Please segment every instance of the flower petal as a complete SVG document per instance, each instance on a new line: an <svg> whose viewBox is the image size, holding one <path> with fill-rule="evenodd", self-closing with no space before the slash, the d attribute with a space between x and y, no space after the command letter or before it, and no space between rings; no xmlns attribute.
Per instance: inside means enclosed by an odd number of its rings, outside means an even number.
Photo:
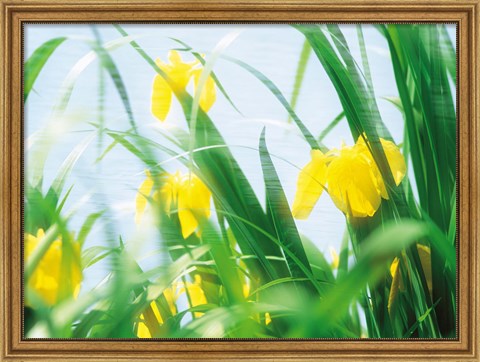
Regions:
<svg viewBox="0 0 480 362"><path fill-rule="evenodd" d="M207 300L204 292L201 286L202 280L199 274L195 274L194 279L194 283L187 283L187 287L186 287L190 300L191 307L195 307L201 305L207 304ZM197 318L205 314L200 312L195 312L195 315Z"/></svg>
<svg viewBox="0 0 480 362"><path fill-rule="evenodd" d="M206 81L201 91L199 102L200 107L206 112L212 107L216 99L216 91L215 82L213 78L209 76ZM195 90L197 89L199 80L203 69L196 69L194 72L194 78Z"/></svg>
<svg viewBox="0 0 480 362"><path fill-rule="evenodd" d="M169 307L171 314L173 315L177 314L176 302L178 298L178 297L175 292L177 291L177 283L174 283L173 285L165 289L164 293L163 293Z"/></svg>
<svg viewBox="0 0 480 362"><path fill-rule="evenodd" d="M188 63L183 61L178 51L174 50L171 50L168 57L171 64L165 71L174 83L179 89L184 89L187 85L191 77L192 73L192 69L196 62L192 62Z"/></svg>
<svg viewBox="0 0 480 362"><path fill-rule="evenodd" d="M62 241L60 237L54 240L41 259L28 281L29 289L26 290L26 304L30 306L36 307L30 303L29 290L34 291L38 297L40 297L46 305L51 306L55 305L60 299L71 297L76 298L80 289L80 285L82 278L80 251L80 246L77 242L72 245L71 254L67 254L68 258L68 263L62 267ZM36 238L29 234L26 234L25 244L26 260L30 257L31 253L38 246L38 242L44 235L43 230L39 230L37 234L40 238ZM61 285L60 286L61 274L66 275L71 275L68 279L69 284L67 290L69 294L60 295Z"/></svg>
<svg viewBox="0 0 480 362"><path fill-rule="evenodd" d="M297 182L297 189L292 208L292 214L297 219L307 219L313 208L317 202L323 191L327 180L327 168L325 155L319 150L311 150L311 161L303 168L299 174Z"/></svg>
<svg viewBox="0 0 480 362"><path fill-rule="evenodd" d="M387 306L390 314L396 300L397 295L399 291L405 291L405 287L402 276L398 268L400 259L397 256L393 261L390 267L390 273L392 277L392 283L389 295L388 304ZM420 260L430 295L432 295L432 280L431 257L431 252L430 247L421 244L417 244L417 249ZM410 272L408 269L408 274L410 277ZM401 256L404 258L406 256Z"/></svg>
<svg viewBox="0 0 480 362"><path fill-rule="evenodd" d="M181 227L182 234L183 238L187 238L196 230L198 226L198 222L195 216L190 209L189 196L184 188L180 188L178 195L178 215Z"/></svg>
<svg viewBox="0 0 480 362"><path fill-rule="evenodd" d="M381 143L396 184L398 186L403 179L406 173L406 165L405 160L399 149L393 142L380 138Z"/></svg>
<svg viewBox="0 0 480 362"><path fill-rule="evenodd" d="M417 249L421 263L424 274L430 294L432 294L432 277L431 256L431 251L430 247L424 245L418 244L417 245Z"/></svg>
<svg viewBox="0 0 480 362"><path fill-rule="evenodd" d="M188 196L188 201L190 209L196 216L198 219L203 218L209 218L211 213L210 204L211 197L211 193L207 186L202 182L200 178L195 175L191 175L190 179L185 180L188 184L187 190Z"/></svg>
<svg viewBox="0 0 480 362"><path fill-rule="evenodd" d="M339 256L335 249L333 247L329 247L330 257L331 255L332 261L331 263L332 269L338 269L340 260Z"/></svg>
<svg viewBox="0 0 480 362"><path fill-rule="evenodd" d="M152 338L152 336L146 324L143 321L138 323L137 332L137 337L140 338ZM142 315L139 317L143 317L143 313Z"/></svg>
<svg viewBox="0 0 480 362"><path fill-rule="evenodd" d="M265 325L267 325L268 326L271 322L272 321L271 318L270 314L267 311L265 314Z"/></svg>
<svg viewBox="0 0 480 362"><path fill-rule="evenodd" d="M146 196L149 196L153 187L154 182L151 177L147 176L147 177L140 186L136 198L136 204L135 223L138 224L140 223L142 217L147 204L147 200Z"/></svg>
<svg viewBox="0 0 480 362"><path fill-rule="evenodd" d="M168 59L171 65L173 66L177 66L183 64L183 61L180 54L177 50L170 50L168 54Z"/></svg>
<svg viewBox="0 0 480 362"><path fill-rule="evenodd" d="M151 110L153 115L161 121L164 122L166 118L170 109L172 98L172 91L170 87L166 81L160 75L156 75L154 79L153 84L151 102Z"/></svg>
<svg viewBox="0 0 480 362"><path fill-rule="evenodd" d="M152 301L150 305L157 320L159 324L161 324L163 323L163 319L161 315L157 305L155 301Z"/></svg>
<svg viewBox="0 0 480 362"><path fill-rule="evenodd" d="M398 147L391 141L380 138L380 141L382 146L395 182L397 187L403 179L406 173L406 165L405 160ZM370 151L367 147L363 136L359 136L356 145L353 147L357 148L365 154L375 167L372 167L372 170L375 175L382 198L389 199L388 194L383 179Z"/></svg>
<svg viewBox="0 0 480 362"><path fill-rule="evenodd" d="M392 278L392 283L390 289L387 306L388 312L391 313L392 308L396 301L398 294L399 290L403 290L404 288L403 283L400 272L398 267L399 263L399 259L395 258L390 267L390 271Z"/></svg>
<svg viewBox="0 0 480 362"><path fill-rule="evenodd" d="M344 213L356 217L360 217L373 216L380 206L381 198L377 185L375 176L372 170L372 165L363 153L352 147L345 147L340 151L340 156L333 160L328 167L327 173L328 187L329 194L336 206Z"/></svg>

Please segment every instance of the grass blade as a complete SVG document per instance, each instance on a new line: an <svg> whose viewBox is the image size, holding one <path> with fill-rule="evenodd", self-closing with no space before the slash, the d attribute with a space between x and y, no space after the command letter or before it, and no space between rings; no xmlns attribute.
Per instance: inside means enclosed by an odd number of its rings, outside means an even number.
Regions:
<svg viewBox="0 0 480 362"><path fill-rule="evenodd" d="M58 37L48 41L44 43L34 51L30 58L25 61L24 68L24 81L23 85L24 89L24 96L23 101L26 102L29 94L31 90L36 79L46 63L55 50L68 38L64 37Z"/></svg>
<svg viewBox="0 0 480 362"><path fill-rule="evenodd" d="M306 70L307 66L311 53L311 46L306 39L303 44L298 63L295 78L292 95L290 103L292 110L295 110L302 85ZM289 124L292 120L291 116L289 116L288 120Z"/></svg>
<svg viewBox="0 0 480 362"><path fill-rule="evenodd" d="M306 268L311 272L310 266L293 218L288 202L273 164L268 151L265 140L265 127L261 134L259 147L263 173L266 190L267 204L267 208L272 218L274 224L277 237L281 242L285 244L285 248L289 249ZM297 278L305 278L306 276L298 265L287 254L286 257L292 277Z"/></svg>

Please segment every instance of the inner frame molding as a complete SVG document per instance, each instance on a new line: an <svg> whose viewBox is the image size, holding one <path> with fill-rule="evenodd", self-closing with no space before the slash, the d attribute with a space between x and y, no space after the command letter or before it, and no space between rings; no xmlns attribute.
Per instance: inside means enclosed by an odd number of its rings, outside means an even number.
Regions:
<svg viewBox="0 0 480 362"><path fill-rule="evenodd" d="M160 2L150 0L133 3L127 0L42 1L32 0L1 0L1 57L3 61L1 83L1 193L1 242L2 286L0 293L2 335L0 361L66 360L116 361L131 360L213 360L338 360L392 359L423 360L434 358L440 361L454 360L470 361L479 360L480 303L478 222L479 218L479 145L480 140L478 110L480 105L479 88L479 0L465 1L408 1L394 0L374 1L348 0L341 2L329 0L301 0L213 1L197 2L180 0ZM411 22L434 23L455 23L458 28L457 142L458 216L457 278L458 282L458 340L453 340L244 340L240 341L224 340L141 341L125 340L22 340L22 264L21 255L22 217L21 213L22 197L23 167L22 30L23 24L33 22L76 23L282 23L309 22L360 23L407 23Z"/></svg>

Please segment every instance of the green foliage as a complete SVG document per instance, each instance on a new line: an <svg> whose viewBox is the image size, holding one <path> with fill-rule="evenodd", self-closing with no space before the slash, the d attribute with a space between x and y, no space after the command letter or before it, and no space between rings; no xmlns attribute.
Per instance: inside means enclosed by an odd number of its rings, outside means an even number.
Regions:
<svg viewBox="0 0 480 362"><path fill-rule="evenodd" d="M148 53L119 25L112 25L122 37L102 45L98 30L93 28L95 40L83 40L93 49L73 66L63 84L51 121L45 126L46 145L34 144L28 152L35 167L27 165L25 188L25 234L36 235L40 228L47 232L25 263L25 286L36 306L25 307L25 337L42 336L60 338L141 338L145 327L153 338L360 338L455 337L456 309L456 117L452 84L456 84L456 54L443 25L376 25L388 45L399 98L388 98L405 118L403 154L412 168L397 187L380 139L392 140L378 108L362 26L356 26L362 65L355 60L339 25L292 24L305 38L294 79L293 95L290 103L270 78L244 61L222 54L238 34L225 36L208 59L180 39L171 39L184 48L178 50L193 55L204 68L203 81L210 75L228 103L240 114L214 69L216 60L228 62L249 73L279 101L311 149L328 150L322 141L333 128L346 121L354 140L366 136L371 153L389 192L374 217L363 218L347 217L337 266L332 266L316 245L327 244L329 240L310 240L302 235L292 213L269 148L265 128L259 136L258 148L266 200L264 207L213 119L200 106L200 93L191 95L184 89L179 89ZM111 151L120 146L150 170L153 192L144 195L157 233L154 268L143 270L132 250L142 241L134 235L125 241L109 218L110 207L92 210L78 228L71 227L76 205L66 210L74 184L68 188L73 168L95 138L111 140L96 161L100 166ZM107 128L102 120L88 123L92 128L86 138L73 147L50 185L44 185L44 165L53 144L58 141L53 121L64 114L79 77L97 59L101 74L108 75L122 104L131 129L123 130ZM125 82L111 52L120 46L128 46L131 56L151 67L152 78L158 74L172 88L187 121L187 130L167 129L146 135L140 132ZM199 218L197 231L185 238L182 234L182 211L161 197L167 173L163 164L174 159L202 181L211 193L214 206L211 219ZM332 83L343 108L316 138L295 112L308 61L318 61ZM28 284L52 244L61 239L62 253L61 299L53 305L46 305ZM70 272L76 242L81 247L81 270L91 270L99 263L108 265L108 273L98 285L74 298ZM65 38L61 36L42 44L25 63L25 101L42 69ZM431 272L425 266L424 250L428 248ZM390 267L395 260L398 266L397 283ZM104 79L99 84L99 95L107 94Z"/></svg>

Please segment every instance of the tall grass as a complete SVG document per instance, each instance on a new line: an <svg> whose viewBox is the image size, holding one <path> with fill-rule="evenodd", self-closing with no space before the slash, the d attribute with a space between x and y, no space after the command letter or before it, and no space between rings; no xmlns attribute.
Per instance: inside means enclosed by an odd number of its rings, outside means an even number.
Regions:
<svg viewBox="0 0 480 362"><path fill-rule="evenodd" d="M179 86L174 73L169 73L119 25L113 25L120 37L103 45L98 31L93 27L94 40L85 40L92 50L73 67L62 88L51 121L42 132L47 136L47 145L37 142L28 150L25 183L25 241L44 230L26 260L24 273L25 337L98 338L321 338L439 338L456 337L456 118L454 91L456 80L455 51L443 25L376 25L387 43L399 98L390 100L403 115L405 132L401 150L408 166L404 181L397 183L382 142L393 141L378 108L362 26L356 26L362 62L357 62L339 25L298 24L291 27L305 37L294 80L294 92L290 103L274 82L247 62L223 54L235 37L226 38L205 59L197 49L177 38L178 52L198 60L201 74L194 95ZM265 208L212 118L202 109L202 91L210 79L234 109L242 114L215 72L215 61L225 61L250 74L276 98L312 150L329 153L322 140L338 124L345 121L354 140L364 138L387 192L374 216L356 218L349 209L345 214L345 233L337 266L330 263L317 246L326 240L307 240L297 225L268 146L268 128L258 135L258 156L265 193ZM111 220L109 207L91 211L78 231L70 226L79 206L63 210L74 183L70 172L95 137L101 150L97 163L106 162L108 154L121 147L137 158L149 172L145 185L138 190L137 203L148 203L157 235L158 265L144 271L129 250L136 240L125 240ZM119 47L128 47L131 56L151 67L152 78L157 74L180 104L188 128L162 131L162 138L140 132L128 91L112 51ZM98 87L100 118L90 124L91 134L71 152L51 185L44 185L43 165L58 137L51 130L64 113L77 80L95 59L101 68ZM343 109L316 137L295 112L308 62L319 62L334 87ZM66 41L80 41L60 36L41 45L24 64L25 102L45 64L55 60L55 50ZM106 74L119 95L129 124L129 129L117 129L105 122L104 105ZM179 182L164 168L164 160L174 160L189 170L187 186L197 177L209 192L191 194L176 183L173 199L164 198L166 183ZM81 271L108 260L109 274L98 286L77 296L72 267L76 262ZM52 272L42 262L48 257L58 262L58 284L53 302L45 302L44 294L32 280L42 272ZM185 208L179 204L183 196L190 205L211 194L212 213L190 207L189 217L199 224L195 232L185 235ZM103 223L104 235L95 235L98 245L83 247L96 223Z"/></svg>

